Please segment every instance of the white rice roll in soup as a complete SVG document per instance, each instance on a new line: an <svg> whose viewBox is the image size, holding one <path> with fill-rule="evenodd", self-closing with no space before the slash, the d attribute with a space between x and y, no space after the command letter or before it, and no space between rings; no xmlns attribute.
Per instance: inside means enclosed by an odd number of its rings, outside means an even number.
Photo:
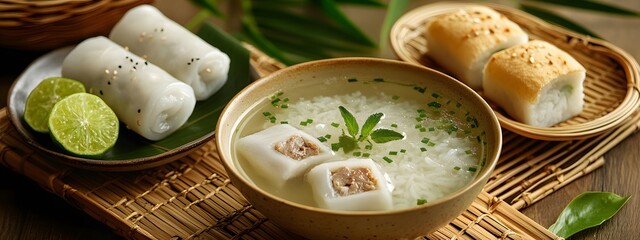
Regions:
<svg viewBox="0 0 640 240"><path fill-rule="evenodd" d="M152 63L162 68L179 80L185 82L193 88L197 100L205 100L218 91L227 82L230 63L230 59L227 54L206 42L182 26L165 16L156 8L150 5L141 5L128 11L114 27L109 36L113 41L127 48L133 53L141 56Z"/></svg>
<svg viewBox="0 0 640 240"><path fill-rule="evenodd" d="M495 54L489 61L484 71L484 94L487 98L496 103L513 118L518 121L529 125L541 127L549 127L564 121L579 114L582 110L584 103L583 83L586 75L586 69L568 53L547 42L535 39L527 44L517 46Z"/></svg>
<svg viewBox="0 0 640 240"><path fill-rule="evenodd" d="M244 137L238 140L237 147L239 154L248 159L251 165L255 168L256 172L272 182L274 186L283 187L289 179L303 176L310 168L318 164L331 160L334 155L333 151L314 137L288 124L279 124Z"/></svg>
<svg viewBox="0 0 640 240"><path fill-rule="evenodd" d="M73 49L64 60L62 68L62 76L78 80L84 83L89 92L101 97L114 111L121 122L125 123L127 128L150 140L161 140L180 128L187 120L193 111L196 102L192 87L178 80L160 68L129 52L119 45L104 37L100 36L87 39L82 42Z"/></svg>
<svg viewBox="0 0 640 240"><path fill-rule="evenodd" d="M487 61L493 53L528 41L528 35L516 24L503 15L488 7L480 6L471 6L437 16L426 23L425 37L427 41L427 54L438 64L461 81L470 87L477 90L482 88L482 71Z"/></svg>
<svg viewBox="0 0 640 240"><path fill-rule="evenodd" d="M310 170L306 177L311 187L315 201L320 207L333 210L364 211L368 211L389 210L393 208L392 194L389 180L373 161L372 159L365 159L351 158L346 160L324 163L317 166Z"/></svg>

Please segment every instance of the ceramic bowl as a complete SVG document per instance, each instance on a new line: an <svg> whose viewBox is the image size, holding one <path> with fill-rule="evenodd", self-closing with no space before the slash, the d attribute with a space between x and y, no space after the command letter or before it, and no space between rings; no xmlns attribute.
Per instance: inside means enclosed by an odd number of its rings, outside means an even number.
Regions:
<svg viewBox="0 0 640 240"><path fill-rule="evenodd" d="M501 149L502 135L497 118L489 106L478 94L454 79L432 69L398 61L373 58L338 58L304 63L283 69L256 81L238 93L226 107L220 117L216 129L216 142L219 154L232 183L254 207L279 226L305 238L316 239L386 239L413 238L433 232L447 224L468 208L484 186L496 164ZM307 99L319 95L357 91L390 91L390 95L401 98L412 95L426 99L438 97L434 92L448 96L457 103L461 103L477 120L477 125L482 131L484 148L483 159L484 165L478 169L473 179L460 189L436 200L420 205L394 210L370 211L341 211L324 209L281 197L260 186L260 182L248 174L238 156L234 144L242 132L239 128L246 125L245 120L251 116L255 116L260 106L273 104L275 96L283 92ZM351 82L359 82L351 87L343 87Z"/></svg>

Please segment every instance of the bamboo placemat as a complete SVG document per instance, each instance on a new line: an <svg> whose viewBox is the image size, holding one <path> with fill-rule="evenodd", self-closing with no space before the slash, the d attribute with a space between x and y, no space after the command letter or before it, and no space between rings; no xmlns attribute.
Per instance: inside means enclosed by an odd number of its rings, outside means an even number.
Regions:
<svg viewBox="0 0 640 240"><path fill-rule="evenodd" d="M69 168L30 148L11 124L4 108L0 113L0 163L6 167L30 178L44 188L112 228L117 234L130 239L293 239L297 237L276 226L248 203L231 183L217 155L214 140L179 160L156 168L134 172L98 172ZM548 194L599 167L604 163L603 154L640 127L640 114L636 113L619 127L599 136L578 141L552 142L533 140L508 132L504 133L503 154L492 178L486 188L466 211L444 228L425 237L429 239L558 239L555 235L521 213L517 210L544 198ZM252 51L251 62L257 73L264 74L277 70L282 66L249 46Z"/></svg>

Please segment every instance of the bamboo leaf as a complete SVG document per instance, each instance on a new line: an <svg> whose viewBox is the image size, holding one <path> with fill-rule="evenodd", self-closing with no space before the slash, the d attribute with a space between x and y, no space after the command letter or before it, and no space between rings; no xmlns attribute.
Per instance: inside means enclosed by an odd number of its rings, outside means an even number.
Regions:
<svg viewBox="0 0 640 240"><path fill-rule="evenodd" d="M380 36L380 48L385 49L388 43L389 37L389 33L391 28L395 22L404 12L410 0L391 0L388 6L384 21L381 29Z"/></svg>
<svg viewBox="0 0 640 240"><path fill-rule="evenodd" d="M386 5L386 4L380 1L372 0L336 0L337 3L343 4L353 4L369 6L376 7L385 7Z"/></svg>
<svg viewBox="0 0 640 240"><path fill-rule="evenodd" d="M375 126L379 123L381 119L384 115L381 113L374 113L368 117L364 124L363 124L360 137L359 136L358 141L362 141L367 138Z"/></svg>
<svg viewBox="0 0 640 240"><path fill-rule="evenodd" d="M589 35L593 37L600 38L601 37L582 26L568 19L554 13L541 8L536 7L524 4L520 4L520 9L538 17L549 22L585 35Z"/></svg>
<svg viewBox="0 0 640 240"><path fill-rule="evenodd" d="M347 109L342 106L339 106L339 108L341 115L344 120L345 124L350 135L354 138L355 138L358 133L359 129L359 127L355 117Z"/></svg>
<svg viewBox="0 0 640 240"><path fill-rule="evenodd" d="M403 139L404 137L402 134L392 130L388 129L375 129L371 134L371 138L374 142L379 143L385 143L391 141Z"/></svg>
<svg viewBox="0 0 640 240"><path fill-rule="evenodd" d="M223 16L222 12L220 11L216 5L217 3L217 1L213 0L191 0L191 1L193 4L209 11L216 16Z"/></svg>
<svg viewBox="0 0 640 240"><path fill-rule="evenodd" d="M562 0L530 0L533 2L538 2L547 3L555 5L581 9L611 14L618 15L633 16L637 17L640 16L640 13L627 9L619 7L602 2L591 1L585 0L574 0L570 1Z"/></svg>
<svg viewBox="0 0 640 240"><path fill-rule="evenodd" d="M355 37L363 44L373 47L377 45L371 40L350 20L346 16L339 8L334 0L319 0L319 3L324 12L339 25L349 32Z"/></svg>
<svg viewBox="0 0 640 240"><path fill-rule="evenodd" d="M252 15L251 10L251 0L243 0L242 3L243 11L242 24L243 30L254 45L265 53L278 60L286 65L290 65L291 63L283 54L280 49L275 46L267 39L262 35L258 28L255 20Z"/></svg>
<svg viewBox="0 0 640 240"><path fill-rule="evenodd" d="M565 238L567 238L578 232L591 227L597 226L601 224L612 217L623 207L630 197L631 196L623 197L619 196L613 193L605 192L587 192L578 196L569 203L567 207L563 210L555 223L550 226L549 230L559 236Z"/></svg>
<svg viewBox="0 0 640 240"><path fill-rule="evenodd" d="M272 40L276 38L284 39L289 38L293 41L300 42L306 44L306 49L327 49L332 51L351 52L364 52L370 49L361 45L348 35L343 33L342 30L330 24L317 19L292 13L285 10L259 9L254 9L254 16L260 28L266 37ZM274 36L269 36L265 31L269 29Z"/></svg>

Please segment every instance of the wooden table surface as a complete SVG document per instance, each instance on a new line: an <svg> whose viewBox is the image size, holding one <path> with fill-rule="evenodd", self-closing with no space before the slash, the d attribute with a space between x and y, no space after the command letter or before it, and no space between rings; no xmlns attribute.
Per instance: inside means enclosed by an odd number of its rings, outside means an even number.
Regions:
<svg viewBox="0 0 640 240"><path fill-rule="evenodd" d="M0 239L117 239L121 238L101 223L69 205L58 197L44 190L29 179L0 166ZM640 133L635 133L605 155L607 161L604 166L566 186L537 203L522 210L523 213L546 228L553 223L560 212L572 198L585 191L608 191L623 195L633 195L625 207L614 217L600 226L587 230L575 235L575 239L640 239L640 144ZM636 59L640 59L640 18L621 17L557 8L561 13L581 23L607 40L631 54ZM1 62L0 73L0 107L6 106L6 94L11 84L33 59L45 53L0 49ZM615 1L616 4L640 11L640 1ZM410 6L419 6L424 1L413 1ZM171 7L166 7L167 11L171 11Z"/></svg>

